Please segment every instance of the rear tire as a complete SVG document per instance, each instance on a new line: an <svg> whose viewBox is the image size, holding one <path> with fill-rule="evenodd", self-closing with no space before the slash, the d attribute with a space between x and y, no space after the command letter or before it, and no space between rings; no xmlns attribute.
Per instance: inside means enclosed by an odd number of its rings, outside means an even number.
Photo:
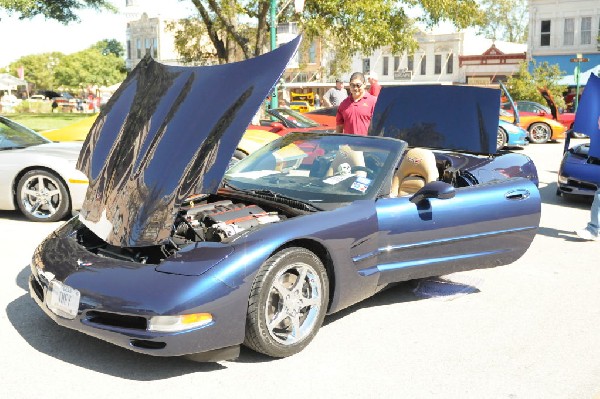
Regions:
<svg viewBox="0 0 600 399"><path fill-rule="evenodd" d="M246 323L246 334L244 345L258 352L274 357L285 357L298 353L312 341L322 324L326 312L329 295L328 278L325 268L319 258L313 253L305 248L291 247L276 253L261 266L251 288Z"/></svg>

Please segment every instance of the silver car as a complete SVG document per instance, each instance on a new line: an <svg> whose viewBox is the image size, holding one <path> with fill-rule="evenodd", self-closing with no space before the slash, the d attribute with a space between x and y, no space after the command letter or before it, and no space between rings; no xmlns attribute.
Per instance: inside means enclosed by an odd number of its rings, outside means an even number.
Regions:
<svg viewBox="0 0 600 399"><path fill-rule="evenodd" d="M75 167L83 143L57 143L49 141L32 130L0 115L0 210L20 210L30 221L53 222L62 219L81 208L88 185L88 178Z"/></svg>

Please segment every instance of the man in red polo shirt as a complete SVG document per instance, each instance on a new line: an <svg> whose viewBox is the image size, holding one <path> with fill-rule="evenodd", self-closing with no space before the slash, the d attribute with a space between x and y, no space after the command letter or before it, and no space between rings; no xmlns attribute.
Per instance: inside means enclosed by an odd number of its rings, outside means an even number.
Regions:
<svg viewBox="0 0 600 399"><path fill-rule="evenodd" d="M348 97L339 105L336 117L336 131L339 133L344 133L362 135L367 135L377 98L368 93L365 89L365 77L361 72L356 72L351 75L349 84L351 96Z"/></svg>

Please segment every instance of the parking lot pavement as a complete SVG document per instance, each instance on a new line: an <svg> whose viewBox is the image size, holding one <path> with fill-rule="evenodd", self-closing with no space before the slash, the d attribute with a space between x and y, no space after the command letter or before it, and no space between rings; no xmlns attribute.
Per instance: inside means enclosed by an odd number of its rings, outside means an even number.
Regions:
<svg viewBox="0 0 600 399"><path fill-rule="evenodd" d="M0 212L0 235L3 277L0 281L0 330L3 346L0 358L0 398L152 398L156 397L333 398L597 398L600 393L600 342L598 331L600 324L600 243L579 241L572 231L585 226L589 216L589 201L568 202L555 195L556 177L563 143L549 143L544 145L532 145L521 151L533 157L538 168L543 204L540 230L531 247L522 259L509 266L458 274L446 278L469 287L459 295L429 297L415 294L416 282L405 283L389 289L368 300L327 318L315 340L300 354L281 360L272 360L243 349L239 360L210 364L199 364L176 358L155 358L133 353L79 333L58 327L39 310L27 294L28 263L35 245L58 225L27 222L15 212Z"/></svg>

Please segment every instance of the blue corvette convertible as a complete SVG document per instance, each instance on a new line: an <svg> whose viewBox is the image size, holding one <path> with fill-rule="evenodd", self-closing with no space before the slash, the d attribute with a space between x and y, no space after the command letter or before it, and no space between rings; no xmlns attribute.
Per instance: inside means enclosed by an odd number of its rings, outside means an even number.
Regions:
<svg viewBox="0 0 600 399"><path fill-rule="evenodd" d="M537 230L541 213L536 169L530 158L517 153L495 154L499 101L499 91L472 87L401 87L383 91L378 100L370 136L321 133L291 133L263 147L226 171L230 159L252 116L298 46L297 39L271 53L240 63L206 67L166 67L147 58L131 73L101 113L86 140L78 164L91 182L81 213L46 238L36 249L31 263L30 294L43 311L59 325L89 334L130 350L156 356L188 356L196 360L212 361L237 357L241 344L275 358L296 354L313 340L326 316L354 304L399 281L509 264L525 254ZM449 110L458 122L420 109L444 101L444 96L455 99Z"/></svg>

